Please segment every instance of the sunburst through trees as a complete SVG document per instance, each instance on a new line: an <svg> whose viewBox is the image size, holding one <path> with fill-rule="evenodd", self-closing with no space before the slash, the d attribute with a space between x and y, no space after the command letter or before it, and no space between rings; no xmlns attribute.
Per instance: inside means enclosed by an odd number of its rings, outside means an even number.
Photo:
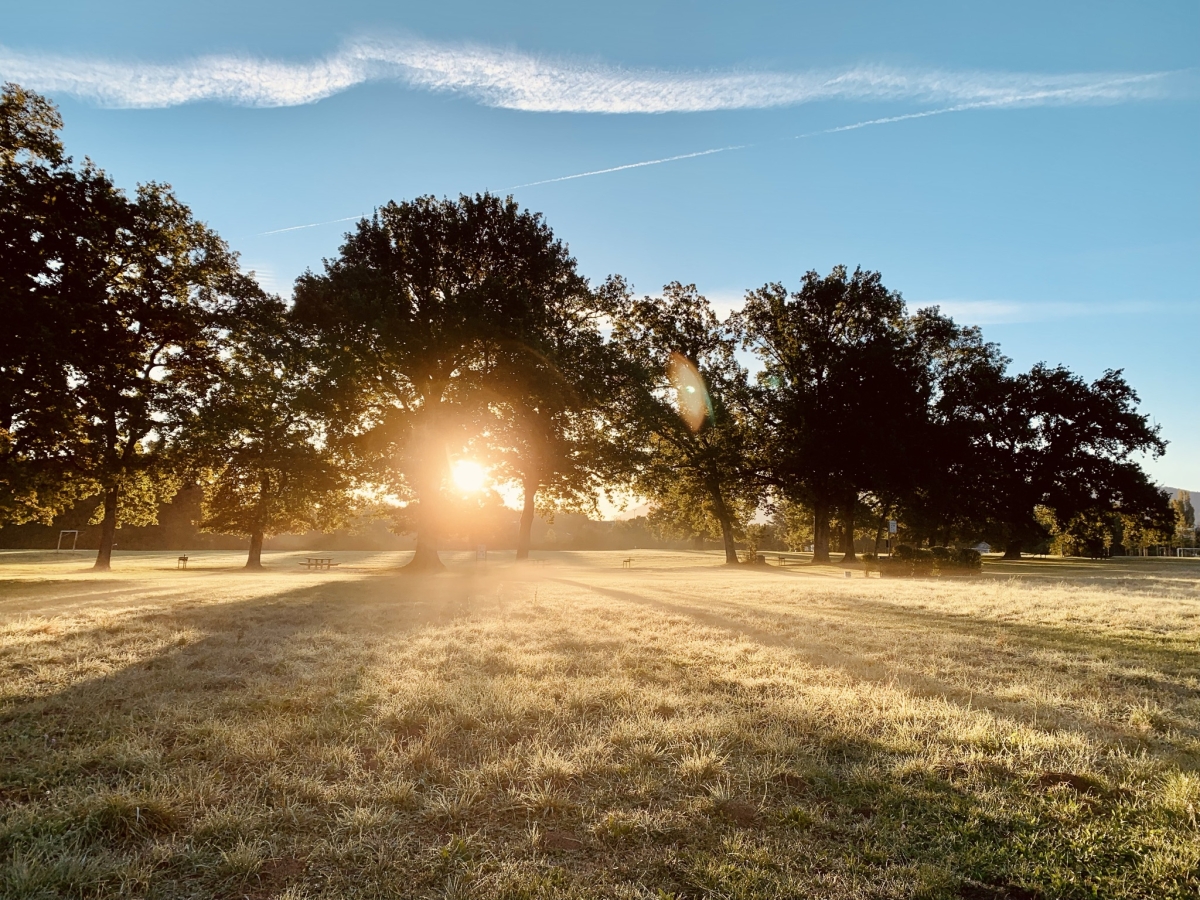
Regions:
<svg viewBox="0 0 1200 900"><path fill-rule="evenodd" d="M237 255L163 185L146 184L127 196L94 164L75 165L61 153L59 115L44 98L8 84L0 103L0 289L8 318L0 346L0 514L6 522L45 521L81 502L103 523L97 568L107 568L119 524L153 521L158 505L185 484L205 490L205 528L247 535L253 568L267 534L336 526L371 514L416 537L411 571L439 571L439 549L450 536L497 531L502 489L517 500L519 523L502 540L527 557L535 516L561 510L591 512L604 492L645 497L659 531L684 540L719 539L731 565L754 517L774 512L811 537L817 562L828 561L836 526L845 559L854 559L856 533L896 517L910 542L995 541L1015 556L1055 534L1074 533L1109 552L1137 536L1175 532L1175 515L1136 461L1165 447L1118 370L1089 383L1063 369L1041 366L1013 375L999 349L932 309L912 312L877 272L836 268L825 276L809 271L794 292L774 282L747 293L744 308L723 322L693 284L668 283L659 296L639 298L620 276L591 285L542 216L492 194L386 203L355 225L336 254L298 279L291 303L269 296L239 268Z"/></svg>

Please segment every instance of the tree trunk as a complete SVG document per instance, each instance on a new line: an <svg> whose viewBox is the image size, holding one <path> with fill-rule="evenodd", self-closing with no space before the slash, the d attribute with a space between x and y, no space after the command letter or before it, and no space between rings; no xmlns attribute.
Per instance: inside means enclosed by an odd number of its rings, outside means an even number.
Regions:
<svg viewBox="0 0 1200 900"><path fill-rule="evenodd" d="M104 496L104 514L102 525L99 550L94 566L94 570L108 571L111 567L111 558L114 545L119 497L119 488L114 486L107 489Z"/></svg>
<svg viewBox="0 0 1200 900"><path fill-rule="evenodd" d="M245 569L262 570L261 555L264 538L263 531L260 529L255 531L251 534L248 557Z"/></svg>
<svg viewBox="0 0 1200 900"><path fill-rule="evenodd" d="M823 501L814 502L814 554L812 562L816 564L826 564L830 563L829 548L829 516L828 505Z"/></svg>
<svg viewBox="0 0 1200 900"><path fill-rule="evenodd" d="M418 532L417 543L413 558L402 569L405 573L412 574L435 573L445 571L445 566L440 560L436 544L423 541L423 532Z"/></svg>
<svg viewBox="0 0 1200 900"><path fill-rule="evenodd" d="M720 525L727 564L738 564L738 560L732 517L722 495L719 487L710 486L710 494L713 504L713 510Z"/></svg>
<svg viewBox="0 0 1200 900"><path fill-rule="evenodd" d="M1011 540L1006 543L1003 559L1010 560L1019 560L1021 557L1021 541Z"/></svg>
<svg viewBox="0 0 1200 900"><path fill-rule="evenodd" d="M432 491L426 491L421 494L415 550L413 558L403 567L403 571L413 574L444 572L445 568L438 555L438 547L440 534L436 493Z"/></svg>
<svg viewBox="0 0 1200 900"><path fill-rule="evenodd" d="M726 564L739 564L732 524L728 514L719 517L726 559Z"/></svg>
<svg viewBox="0 0 1200 900"><path fill-rule="evenodd" d="M524 481L524 503L520 520L516 556L516 560L524 560L528 558L530 549L532 527L535 516L535 502L538 485L534 477L527 475Z"/></svg>
<svg viewBox="0 0 1200 900"><path fill-rule="evenodd" d="M852 494L842 512L843 526L842 545L843 555L843 563L849 563L857 561L854 539L855 519L855 514L857 502L857 496Z"/></svg>
<svg viewBox="0 0 1200 900"><path fill-rule="evenodd" d="M415 441L421 455L414 474L417 500L416 546L413 558L403 568L404 572L416 574L442 572L445 568L438 555L441 526L441 492L447 464L445 444L441 439L433 421L428 419L417 430Z"/></svg>

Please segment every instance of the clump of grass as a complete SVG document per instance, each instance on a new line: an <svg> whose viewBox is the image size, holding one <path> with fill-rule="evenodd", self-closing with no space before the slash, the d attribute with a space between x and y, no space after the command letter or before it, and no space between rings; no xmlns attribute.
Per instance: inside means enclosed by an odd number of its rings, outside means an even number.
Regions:
<svg viewBox="0 0 1200 900"><path fill-rule="evenodd" d="M706 743L702 743L686 748L680 758L678 765L679 777L685 781L694 782L708 781L720 775L724 769L728 758L716 748Z"/></svg>

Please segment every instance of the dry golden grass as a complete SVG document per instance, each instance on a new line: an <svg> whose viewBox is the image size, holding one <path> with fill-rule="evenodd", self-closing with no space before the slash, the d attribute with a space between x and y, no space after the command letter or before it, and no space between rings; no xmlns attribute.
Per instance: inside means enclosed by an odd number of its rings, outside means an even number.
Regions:
<svg viewBox="0 0 1200 900"><path fill-rule="evenodd" d="M306 573L291 554L270 555L268 574L241 573L237 554L194 554L190 570L174 571L174 554L119 554L112 575L91 575L81 557L0 553L0 896L9 897L781 897L1198 897L1200 892L1200 562L1167 560L987 562L983 578L908 582L842 578L840 569L728 570L707 554L637 552L632 570L620 568L621 553L556 553L543 568L451 559L451 573L422 579L395 574L402 554L344 554L333 573Z"/></svg>

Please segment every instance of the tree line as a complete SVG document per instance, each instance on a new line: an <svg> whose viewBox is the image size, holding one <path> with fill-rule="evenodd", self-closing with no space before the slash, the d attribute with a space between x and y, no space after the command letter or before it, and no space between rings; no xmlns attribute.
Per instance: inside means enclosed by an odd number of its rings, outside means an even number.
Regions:
<svg viewBox="0 0 1200 900"><path fill-rule="evenodd" d="M204 487L202 528L249 538L249 566L257 568L265 535L338 527L363 514L386 515L417 540L412 569L434 570L444 536L485 514L495 494L453 491L448 477L456 459L475 458L521 491L518 557L526 556L536 514L593 509L604 492L646 497L656 529L679 537L720 539L731 564L751 522L764 509L813 546L816 562L838 549L853 559L856 533L879 533L894 518L911 541L989 540L1014 557L1055 531L1125 545L1174 526L1173 512L1136 460L1166 449L1119 370L1089 382L1058 366L1014 372L997 346L931 307L913 312L876 272L838 267L824 275L811 270L792 288L773 282L748 292L741 309L722 321L694 285L671 283L657 296L640 296L618 275L592 285L541 216L493 194L387 203L357 223L334 256L297 279L290 302L268 293L240 268L237 254L163 184L147 183L128 195L89 160L79 165L63 154L60 114L46 99L9 83L0 97L0 281L7 321L0 333L0 523L47 522L74 504L93 502L102 537L95 567L108 568L118 525L152 523L158 506L186 484Z"/></svg>

